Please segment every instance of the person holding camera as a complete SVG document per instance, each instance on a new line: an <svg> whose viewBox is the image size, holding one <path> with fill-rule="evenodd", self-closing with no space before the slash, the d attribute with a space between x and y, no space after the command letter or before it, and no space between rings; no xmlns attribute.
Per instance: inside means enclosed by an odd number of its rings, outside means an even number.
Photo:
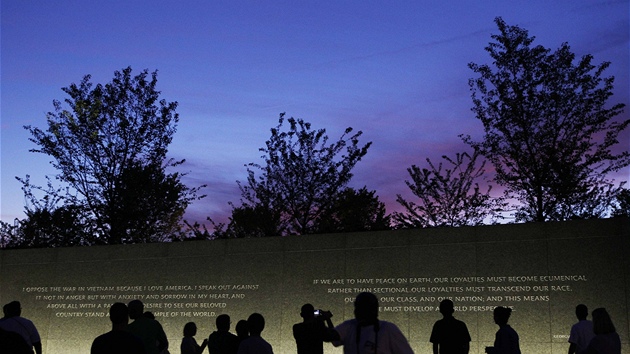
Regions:
<svg viewBox="0 0 630 354"><path fill-rule="evenodd" d="M323 342L328 342L332 340L334 331L334 327L331 320L332 314L330 311L315 310L312 304L307 303L302 306L300 314L304 321L293 326L293 334L296 342L298 354L323 354Z"/></svg>

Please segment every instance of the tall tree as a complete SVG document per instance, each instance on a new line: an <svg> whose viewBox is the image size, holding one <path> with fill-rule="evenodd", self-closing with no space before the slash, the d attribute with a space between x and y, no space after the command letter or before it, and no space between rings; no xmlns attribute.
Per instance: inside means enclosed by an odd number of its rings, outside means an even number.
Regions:
<svg viewBox="0 0 630 354"><path fill-rule="evenodd" d="M602 77L610 62L593 65L593 56L587 54L577 61L568 44L563 44L554 52L540 45L533 46L535 38L529 36L527 31L517 26L507 25L500 17L496 21L500 34L492 35L493 41L485 48L492 59L493 66L470 63L469 67L480 76L469 81L476 118L482 122L485 132L482 141L475 141L468 135L462 136L464 141L480 151L492 164L496 170L496 182L504 187L508 196L518 201L515 217L517 221L540 221L598 217L607 215L618 189L606 176L611 172L616 171L630 164L630 155L627 150L615 154L612 149L618 142L618 136L630 124L630 119L614 120L623 110L624 104L606 104L612 95L614 77Z"/></svg>
<svg viewBox="0 0 630 354"><path fill-rule="evenodd" d="M159 98L160 93L157 89L157 71L150 74L146 69L133 77L129 67L121 71L115 71L113 81L104 85L91 83L89 74L78 84L74 84L62 89L69 97L62 102L54 100L54 111L47 114L47 131L25 125L31 136L30 140L39 147L31 152L46 154L52 158L51 163L60 173L55 177L73 192L61 197L64 205L73 205L86 211L86 220L94 224L98 243L127 243L157 241L165 238L176 229L188 204L197 197L198 188L188 188L181 181L181 174L169 173L165 169L185 162L167 159L166 155L176 129L179 118L176 112L177 102L168 102ZM25 186L31 184L26 180L20 179Z"/></svg>
<svg viewBox="0 0 630 354"><path fill-rule="evenodd" d="M312 130L311 124L301 119L285 118L284 113L280 115L278 126L271 129L271 136L265 147L260 149L263 154L264 164L248 163L248 178L246 183L238 182L242 197L240 206L233 208L231 223L233 227L240 227L246 236L268 236L311 233L317 230L317 223L321 216L328 212L353 176L351 172L353 168L367 152L371 143L359 146L360 131L351 135L353 129L348 127L337 141L330 143L325 129ZM285 120L289 125L287 130L284 126ZM252 223L253 219L261 222ZM255 170L261 172L257 176Z"/></svg>
<svg viewBox="0 0 630 354"><path fill-rule="evenodd" d="M444 167L441 161L437 166L427 157L427 167L423 168L413 165L407 169L412 181L404 181L414 195L418 198L417 202L405 200L401 194L397 195L397 202L404 207L404 212L394 212L393 217L396 227L407 228L453 226L451 227L479 225L498 219L505 205L502 198L493 198L490 194L492 186L488 185L483 193L479 184L485 172L485 160L480 164L476 163L479 155L476 151L471 155L465 152L456 154L455 159L444 155L442 158L449 167Z"/></svg>

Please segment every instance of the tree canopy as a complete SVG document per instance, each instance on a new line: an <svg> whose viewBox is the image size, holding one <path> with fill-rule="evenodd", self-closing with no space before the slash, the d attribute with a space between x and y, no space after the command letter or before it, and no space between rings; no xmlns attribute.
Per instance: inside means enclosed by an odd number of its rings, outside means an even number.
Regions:
<svg viewBox="0 0 630 354"><path fill-rule="evenodd" d="M52 158L51 164L60 172L54 178L67 187L65 194L59 189L34 187L28 179L18 178L30 192L26 196L36 205L33 187L45 193L45 198L57 201L33 210L27 210L27 216L40 215L55 215L66 210L77 212L77 218L93 237L89 243L131 243L163 240L179 229L179 223L188 204L197 197L198 188L188 188L181 181L182 174L168 172L167 168L177 166L185 161L172 161L166 157L169 145L173 138L179 118L176 112L177 103L160 99L160 92L156 89L158 73L145 70L134 76L130 67L114 73L113 81L104 85L92 83L90 75L86 75L78 85L74 83L62 89L68 96L64 101L53 101L54 111L47 113L47 130L25 125L31 136L30 140L38 146L32 152L45 154ZM27 220L31 224L36 220Z"/></svg>
<svg viewBox="0 0 630 354"><path fill-rule="evenodd" d="M316 233L325 216L330 216L335 205L341 200L346 187L353 175L351 171L366 153L371 144L359 145L361 131L354 133L352 128L347 128L338 140L331 143L325 129L312 129L311 124L301 119L290 118L286 119L284 113L279 116L279 124L271 130L271 136L261 148L263 163L251 163L247 165L248 177L246 183L237 182L241 192L241 205L234 206L228 230L235 236L269 236Z"/></svg>
<svg viewBox="0 0 630 354"><path fill-rule="evenodd" d="M496 182L505 188L507 196L519 202L516 206L515 221L543 221L606 216L620 188L607 178L608 174L630 164L629 151L614 152L613 148L618 142L618 135L630 125L630 120L615 120L624 109L623 103L609 104L608 100L612 97L614 77L604 77L604 71L611 65L608 61L595 66L593 55L585 55L578 60L566 42L554 51L533 43L535 39L523 28L508 25L499 17L496 21L500 33L492 36L493 41L485 48L492 60L492 65L470 63L469 67L479 76L469 81L473 103L473 111L484 126L483 140L478 141L467 135L462 136L464 140L489 160L496 171Z"/></svg>
<svg viewBox="0 0 630 354"><path fill-rule="evenodd" d="M352 232L386 230L391 228L390 221L390 215L387 215L385 204L380 201L375 191L369 191L365 186L357 190L353 188L347 187L341 191L331 207L324 213L320 216L315 228L314 232L319 233L329 233Z"/></svg>
<svg viewBox="0 0 630 354"><path fill-rule="evenodd" d="M490 194L493 186L487 185L484 193L478 182L482 181L485 171L485 160L480 164L476 163L479 155L476 150L472 155L465 152L456 154L455 158L442 156L443 161L436 166L429 158L426 159L427 167L422 168L414 164L408 170L411 180L405 182L414 195L418 198L417 202L407 200L401 195L397 195L397 202L404 207L404 211L394 213L393 217L396 227L406 228L427 227L480 225L498 218L504 206L503 198L493 198ZM448 167L443 167L445 162Z"/></svg>

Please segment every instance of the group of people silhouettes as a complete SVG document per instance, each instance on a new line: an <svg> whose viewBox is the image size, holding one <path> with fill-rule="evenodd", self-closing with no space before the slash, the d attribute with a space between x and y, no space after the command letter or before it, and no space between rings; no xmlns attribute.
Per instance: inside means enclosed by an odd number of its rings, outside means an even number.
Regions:
<svg viewBox="0 0 630 354"><path fill-rule="evenodd" d="M332 314L327 311L315 311L313 305L305 304L301 309L301 316L304 322L293 325L293 332L296 343L298 354L323 354L323 342L330 342L335 346L343 346L344 354L380 353L413 354L413 351L401 330L393 323L378 319L379 308L378 299L374 294L367 292L358 294L354 302L354 319L348 320L334 327L331 320Z"/></svg>
<svg viewBox="0 0 630 354"><path fill-rule="evenodd" d="M318 310L311 304L303 305L300 312L303 321L292 326L298 354L324 354L324 342L329 342L336 346L343 346L343 354L414 354L409 343L400 329L393 323L378 319L379 309L378 298L372 293L362 292L354 300L354 318L343 322L335 327L332 322L332 312ZM95 338L91 347L91 354L168 354L169 343L162 326L149 312L144 312L143 302L134 299L129 304L115 303L108 309L112 330ZM237 335L230 333L230 317L225 313L216 318L216 330L199 345L196 340L197 327L194 322L186 323L183 330L183 338L180 346L181 354L202 354L207 347L209 354L273 354L273 348L261 335L265 325L265 318L260 313L253 313L245 320L239 320L235 328ZM591 322L587 318L589 309L581 303L576 308L577 323L571 327L568 354L621 354L621 342L608 312L603 308L594 309ZM42 353L41 339L37 330L31 321L21 316L21 304L17 300L3 306L4 316L0 321L0 354ZM433 344L433 354L469 354L471 338L466 324L453 316L455 309L453 302L448 298L440 302L439 310L443 317L434 323L429 341ZM494 322L500 327L495 336L494 346L484 348L487 354L521 354L518 334L508 323L512 309L499 306L493 312Z"/></svg>
<svg viewBox="0 0 630 354"><path fill-rule="evenodd" d="M113 304L110 309L110 319L112 323L112 330L97 337L93 342L91 348L91 354L167 354L169 345L166 335L160 323L156 321L150 312L144 312L143 305L140 300L133 300L127 305L120 303ZM194 322L189 322L184 325L183 336L180 347L181 354L202 354L207 347L210 354L273 354L272 346L261 337L265 324L264 317L258 313L252 313L248 319L239 321L236 327L237 335L230 333L230 317L226 314L219 315L216 319L217 330L200 344L196 341L197 327ZM134 321L129 323L129 318Z"/></svg>
<svg viewBox="0 0 630 354"><path fill-rule="evenodd" d="M588 312L587 305L581 304L577 306L575 311L578 322L572 326L569 338L570 345L568 354L621 354L621 343L620 338L612 321L608 313L605 308L597 308L592 313L592 321L587 320Z"/></svg>
<svg viewBox="0 0 630 354"><path fill-rule="evenodd" d="M370 353L391 354L405 354L413 352L407 340L395 324L378 319L378 298L372 293L361 293L356 298L354 305L354 319L346 321L336 327L332 324L330 312L316 311L311 304L305 304L300 311L304 322L293 325L293 332L297 347L297 354L323 354L323 342L330 342L337 347L343 345L344 354L366 354ZM593 322L587 320L588 311L586 305L577 305L576 312L579 322L572 327L569 339L570 344L568 354L621 354L621 342L610 317L604 308L599 308L593 311ZM443 318L435 322L430 337L434 354L469 354L471 337L466 324L453 316L455 309L453 302L449 299L444 299L440 304L439 308ZM500 306L494 309L493 314L494 322L499 326L493 346L484 348L487 354L521 354L518 334L508 323L512 309Z"/></svg>

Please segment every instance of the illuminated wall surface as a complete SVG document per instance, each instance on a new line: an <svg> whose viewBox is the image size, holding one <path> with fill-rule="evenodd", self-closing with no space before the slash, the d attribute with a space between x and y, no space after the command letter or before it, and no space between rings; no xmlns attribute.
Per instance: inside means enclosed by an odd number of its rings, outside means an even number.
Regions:
<svg viewBox="0 0 630 354"><path fill-rule="evenodd" d="M295 353L292 325L300 321L299 311L302 304L309 302L319 308L332 310L335 324L352 317L352 298L361 291L371 291L380 298L380 318L394 322L404 331L416 353L431 353L429 338L433 323L441 317L436 307L442 298L452 298L457 306L455 317L466 322L472 337L471 353L483 353L485 346L492 345L497 328L492 319L492 309L499 305L512 306L514 310L510 322L520 335L522 352L527 354L566 353L570 326L575 322L574 307L583 302L590 308L607 307L622 339L624 353L630 353L628 318L630 262L629 258L630 224L627 218L604 220L380 232L157 244L0 251L0 299L2 304L18 299L22 302L23 316L32 319L42 335L45 353L88 353L93 338L111 329L107 311L112 302L141 299L163 325L170 341L171 353L178 353L184 324L193 320L198 326L197 342L212 333L216 315L226 313L232 317L232 327L253 312L261 312L268 322L262 336L272 344L276 353ZM340 349L327 344L326 353L341 353Z"/></svg>

